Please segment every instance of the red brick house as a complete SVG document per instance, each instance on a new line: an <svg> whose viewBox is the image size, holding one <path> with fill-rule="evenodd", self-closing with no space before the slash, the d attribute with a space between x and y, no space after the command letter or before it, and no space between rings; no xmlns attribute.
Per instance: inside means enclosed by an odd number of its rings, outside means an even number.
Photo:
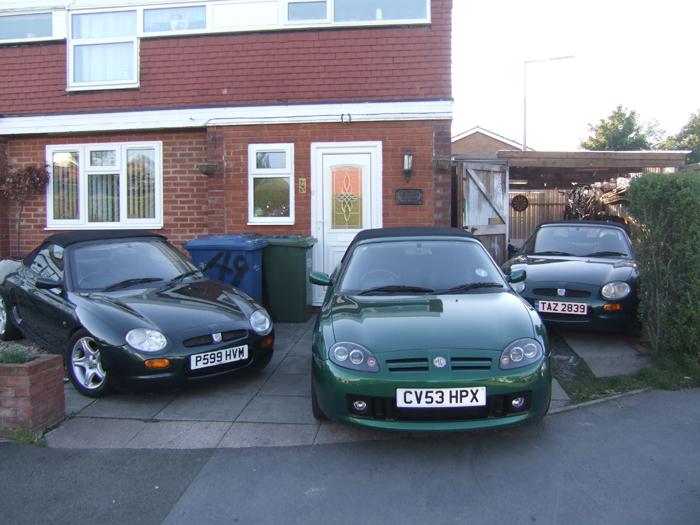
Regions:
<svg viewBox="0 0 700 525"><path fill-rule="evenodd" d="M451 27L452 0L111 0L17 0L0 6L0 157L11 168L47 163L51 177L46 194L32 200L25 211L19 252L23 254L51 232L86 228L145 228L163 232L176 244L204 235L242 232L311 234L319 239L314 255L315 269L330 271L354 233L362 228L403 225L450 225ZM14 203L0 202L0 256L15 255ZM420 189L420 204L399 204L400 189ZM408 176L404 164L408 151L414 162Z"/></svg>

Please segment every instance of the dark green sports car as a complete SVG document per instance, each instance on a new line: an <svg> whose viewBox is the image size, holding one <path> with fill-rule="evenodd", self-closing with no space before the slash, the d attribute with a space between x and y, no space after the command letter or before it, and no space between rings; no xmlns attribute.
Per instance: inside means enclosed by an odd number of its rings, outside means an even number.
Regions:
<svg viewBox="0 0 700 525"><path fill-rule="evenodd" d="M26 257L17 270L6 277L0 288L0 339L7 340L24 335L55 353L64 353L67 373L75 388L86 396L103 396L111 386L171 386L230 374L242 369L259 369L265 367L272 357L274 338L272 323L266 311L248 296L226 284L209 279L161 236L146 231L82 231L52 235Z"/></svg>
<svg viewBox="0 0 700 525"><path fill-rule="evenodd" d="M550 352L545 328L535 310L516 293L481 243L467 232L450 228L397 228L360 231L331 276L315 272L311 274L311 282L328 288L314 331L312 366L312 407L314 416L360 426L401 430L459 430L509 425L543 417L548 408L551 394ZM523 272L514 272L512 282L525 278Z"/></svg>

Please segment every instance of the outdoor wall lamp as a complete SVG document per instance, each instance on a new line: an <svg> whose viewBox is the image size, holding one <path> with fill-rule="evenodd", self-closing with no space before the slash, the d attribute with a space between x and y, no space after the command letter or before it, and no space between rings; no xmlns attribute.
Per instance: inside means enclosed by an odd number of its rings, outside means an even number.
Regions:
<svg viewBox="0 0 700 525"><path fill-rule="evenodd" d="M403 169L406 180L407 183L412 175L413 163L413 155L412 150L408 149L404 152L403 163Z"/></svg>

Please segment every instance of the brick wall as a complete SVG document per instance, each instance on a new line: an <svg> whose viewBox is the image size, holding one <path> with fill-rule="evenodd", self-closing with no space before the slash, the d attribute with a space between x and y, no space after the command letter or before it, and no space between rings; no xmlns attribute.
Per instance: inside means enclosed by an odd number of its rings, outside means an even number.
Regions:
<svg viewBox="0 0 700 525"><path fill-rule="evenodd" d="M426 26L284 31L147 39L140 41L140 87L136 89L77 92L66 92L66 42L0 47L0 91L2 98L0 113L4 115L65 112L217 105L279 104L333 101L443 99L451 97L451 0L432 0L432 23Z"/></svg>
<svg viewBox="0 0 700 525"><path fill-rule="evenodd" d="M210 217L207 210L218 207L216 202L212 207L208 199L209 178L200 172L196 165L207 161L206 135L204 131L164 131L144 133L126 133L103 135L80 135L45 137L25 137L8 140L8 161L10 165L20 167L27 164L45 163L45 145L96 143L101 142L151 141L163 141L163 154L164 228L162 232L176 243L208 234ZM46 196L42 194L31 199L24 208L20 254L26 254L47 236L55 231L46 231ZM9 233L11 251L15 252L16 236L13 226ZM12 226L16 206L9 204L8 209Z"/></svg>
<svg viewBox="0 0 700 525"><path fill-rule="evenodd" d="M7 208L8 204L3 196L0 193L0 260L9 256L8 222ZM3 173L7 169L6 146L6 139L0 138L0 173Z"/></svg>
<svg viewBox="0 0 700 525"><path fill-rule="evenodd" d="M309 234L311 230L311 143L318 142L382 141L383 147L383 205L385 226L425 225L450 225L450 191L449 168L449 137L450 121L407 121L397 122L342 123L212 127L206 131L173 131L17 138L8 141L8 161L15 166L45 162L45 149L47 145L159 140L163 143L164 198L164 233L176 244L201 236L248 231L263 233L290 233ZM270 226L248 225L248 146L252 143L295 143L295 224L290 226ZM21 235L21 254L27 253L53 231L46 230L46 196L39 195L26 204ZM402 206L395 203L395 191L400 188L418 188L423 191L424 205ZM407 183L403 173L403 153L410 148L414 155L413 177ZM198 168L198 164L210 164L214 170L212 176L203 175ZM299 178L307 178L307 193L298 193ZM13 247L16 235L12 226L9 237ZM8 210L12 218L16 207L11 205Z"/></svg>
<svg viewBox="0 0 700 525"><path fill-rule="evenodd" d="M65 414L65 402L63 376L63 357L58 355L42 355L37 359L28 363L19 365L0 364L0 435L11 435L15 429L23 429L33 432L37 432L62 420Z"/></svg>
<svg viewBox="0 0 700 525"><path fill-rule="evenodd" d="M510 144L496 139L482 133L476 132L452 143L452 154L459 155L476 155L495 156L499 150L514 150L518 149Z"/></svg>

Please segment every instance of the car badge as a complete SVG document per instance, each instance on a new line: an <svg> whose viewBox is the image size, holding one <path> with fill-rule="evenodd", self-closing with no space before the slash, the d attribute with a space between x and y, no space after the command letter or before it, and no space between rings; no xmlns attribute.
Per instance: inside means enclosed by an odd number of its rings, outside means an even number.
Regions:
<svg viewBox="0 0 700 525"><path fill-rule="evenodd" d="M433 359L433 364L438 368L443 368L447 365L447 361L444 357L438 356Z"/></svg>
<svg viewBox="0 0 700 525"><path fill-rule="evenodd" d="M222 340L222 335L219 331L219 333L214 333L212 334L212 338L215 343L220 343Z"/></svg>
<svg viewBox="0 0 700 525"><path fill-rule="evenodd" d="M566 289L558 288L557 291L558 296L564 297L566 294Z"/></svg>

